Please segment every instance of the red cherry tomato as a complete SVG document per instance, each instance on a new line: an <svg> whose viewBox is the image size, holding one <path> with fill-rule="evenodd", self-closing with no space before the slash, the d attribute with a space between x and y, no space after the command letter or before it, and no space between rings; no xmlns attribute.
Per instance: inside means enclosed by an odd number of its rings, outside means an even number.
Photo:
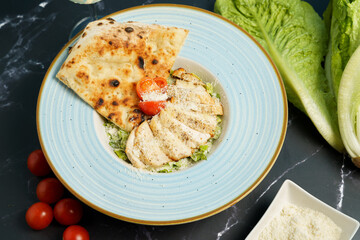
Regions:
<svg viewBox="0 0 360 240"><path fill-rule="evenodd" d="M145 77L137 83L136 88L137 93L138 97L142 100L142 95L146 93L148 93L154 91L160 91L160 89L158 85L153 81L154 80L148 77Z"/></svg>
<svg viewBox="0 0 360 240"><path fill-rule="evenodd" d="M90 239L88 231L83 227L78 225L72 225L68 227L67 227L64 232L63 235L63 240L88 240Z"/></svg>
<svg viewBox="0 0 360 240"><path fill-rule="evenodd" d="M166 105L166 101L146 101L144 102L139 102L139 107L144 113L148 115L153 116L159 113Z"/></svg>
<svg viewBox="0 0 360 240"><path fill-rule="evenodd" d="M36 230L40 230L45 228L50 225L53 219L53 211L49 204L41 202L38 202L34 204L27 210L25 218L27 223L32 229Z"/></svg>
<svg viewBox="0 0 360 240"><path fill-rule="evenodd" d="M150 92L157 91L164 93L165 92L167 87L167 80L161 77L157 77L153 79L149 78L150 77L145 77L137 83L136 88L137 94L140 99L143 100L142 95Z"/></svg>
<svg viewBox="0 0 360 240"><path fill-rule="evenodd" d="M39 176L44 176L50 173L51 171L51 169L47 162L43 153L42 150L35 150L29 154L27 161L27 165L29 169L34 175Z"/></svg>
<svg viewBox="0 0 360 240"><path fill-rule="evenodd" d="M166 79L165 79L161 77L157 77L153 79L155 82L157 86L159 86L162 91L165 91L167 87L167 83Z"/></svg>
<svg viewBox="0 0 360 240"><path fill-rule="evenodd" d="M40 201L43 202L50 204L54 203L60 200L63 195L64 191L64 187L63 186L59 180L55 178L47 178L40 181L41 182L37 185L36 192L37 196Z"/></svg>
<svg viewBox="0 0 360 240"><path fill-rule="evenodd" d="M55 218L60 224L65 225L73 225L78 223L82 217L83 213L83 211L82 204L77 200L69 198L65 198L56 203L55 207L54 208L54 216Z"/></svg>

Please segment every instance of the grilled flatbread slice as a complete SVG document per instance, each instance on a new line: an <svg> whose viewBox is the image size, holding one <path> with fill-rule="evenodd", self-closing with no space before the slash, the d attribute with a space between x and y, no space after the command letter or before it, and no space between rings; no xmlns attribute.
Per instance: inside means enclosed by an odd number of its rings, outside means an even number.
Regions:
<svg viewBox="0 0 360 240"><path fill-rule="evenodd" d="M85 29L80 38L71 49L67 58L56 76L97 111L102 115L126 131L130 131L145 119L138 107L139 99L135 91L136 83L145 76L167 78L174 63L175 59L184 43L189 30L173 27L167 27L159 25L134 22L120 23L110 19L93 21Z"/></svg>

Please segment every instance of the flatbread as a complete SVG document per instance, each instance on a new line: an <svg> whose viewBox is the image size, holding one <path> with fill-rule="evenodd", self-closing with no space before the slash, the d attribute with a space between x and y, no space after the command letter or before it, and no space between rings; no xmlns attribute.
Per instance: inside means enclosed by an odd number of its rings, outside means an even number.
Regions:
<svg viewBox="0 0 360 240"><path fill-rule="evenodd" d="M168 78L172 66L183 45L188 34L188 30L180 28L134 22L120 23L110 18L91 22L85 29L77 43L69 50L69 54L58 73L57 77L102 115L126 131L130 131L144 120L144 116L138 107L139 99L136 93L136 83L144 77L161 77Z"/></svg>

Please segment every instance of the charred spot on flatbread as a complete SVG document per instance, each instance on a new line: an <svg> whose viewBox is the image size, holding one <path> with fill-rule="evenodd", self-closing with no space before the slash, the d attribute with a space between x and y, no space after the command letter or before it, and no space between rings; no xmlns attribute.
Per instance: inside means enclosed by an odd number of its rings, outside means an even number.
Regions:
<svg viewBox="0 0 360 240"><path fill-rule="evenodd" d="M118 87L120 83L119 80L115 79L110 79L109 81L109 85L112 87Z"/></svg>
<svg viewBox="0 0 360 240"><path fill-rule="evenodd" d="M158 60L154 59L153 58L152 63L154 65L158 63Z"/></svg>
<svg viewBox="0 0 360 240"><path fill-rule="evenodd" d="M142 111L136 108L136 109L133 110L133 114L132 115L129 119L129 121L134 123L134 124L138 125L144 121L145 120L145 116Z"/></svg>
<svg viewBox="0 0 360 240"><path fill-rule="evenodd" d="M104 99L100 98L99 98L96 103L95 108L96 109L100 107L104 104Z"/></svg>
<svg viewBox="0 0 360 240"><path fill-rule="evenodd" d="M139 68L144 69L144 61L143 57L139 56L138 59L138 64Z"/></svg>
<svg viewBox="0 0 360 240"><path fill-rule="evenodd" d="M111 120L112 118L112 117L116 115L115 113L110 113L107 118Z"/></svg>
<svg viewBox="0 0 360 240"><path fill-rule="evenodd" d="M84 83L88 83L89 81L89 76L86 72L82 71L78 71L76 75L76 77L77 77L83 81Z"/></svg>
<svg viewBox="0 0 360 240"><path fill-rule="evenodd" d="M126 27L125 30L127 33L130 33L134 31L135 30L131 27Z"/></svg>

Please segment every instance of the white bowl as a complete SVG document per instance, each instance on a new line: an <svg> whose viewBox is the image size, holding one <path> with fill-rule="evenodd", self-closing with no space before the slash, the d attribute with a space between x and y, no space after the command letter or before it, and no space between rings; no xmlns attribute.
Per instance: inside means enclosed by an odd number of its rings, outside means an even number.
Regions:
<svg viewBox="0 0 360 240"><path fill-rule="evenodd" d="M338 226L342 229L340 240L347 240L352 239L356 232L359 227L359 222L328 205L313 196L291 181L286 179L272 202L263 216L254 228L247 237L246 240L250 240L257 239L262 231L277 213L279 213L286 204L291 204L295 205L299 207L308 208L318 211L322 213L328 217Z"/></svg>

